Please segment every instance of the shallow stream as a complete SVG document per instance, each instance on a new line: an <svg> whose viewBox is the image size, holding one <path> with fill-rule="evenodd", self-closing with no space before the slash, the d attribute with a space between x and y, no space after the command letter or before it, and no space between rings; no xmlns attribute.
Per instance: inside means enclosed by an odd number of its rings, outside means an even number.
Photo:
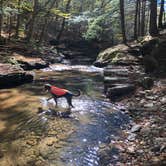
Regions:
<svg viewBox="0 0 166 166"><path fill-rule="evenodd" d="M102 70L91 66L72 66L55 64L46 69L35 71L36 75L35 81L15 88L0 90L0 154L0 166L28 166L26 165L35 166L86 166L97 166L101 165L101 159L98 154L99 148L102 144L121 137L121 129L125 127L129 122L129 118L124 114L118 110L118 108L106 99L103 94L104 89L103 84ZM72 91L79 89L82 91L81 97L73 97L73 105L76 107L71 109L71 113L69 118L63 118L52 116L52 110L62 112L68 111L67 104L65 99L58 99L58 107L55 107L53 99L48 102L45 100L50 96L43 91L43 85L46 83L50 83L60 87L68 89ZM118 152L115 150L109 154L113 156L109 162L115 163L118 159ZM39 107L44 111L39 113Z"/></svg>

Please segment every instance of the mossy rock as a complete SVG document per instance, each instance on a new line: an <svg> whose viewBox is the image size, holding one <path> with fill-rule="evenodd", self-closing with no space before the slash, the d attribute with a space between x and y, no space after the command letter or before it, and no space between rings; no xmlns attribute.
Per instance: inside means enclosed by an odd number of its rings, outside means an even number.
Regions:
<svg viewBox="0 0 166 166"><path fill-rule="evenodd" d="M115 46L107 49L103 51L100 53L99 54L95 63L96 64L105 64L114 63L118 61L119 59L120 58L124 56L125 56L125 52L127 52L128 48L126 45L121 44L116 46Z"/></svg>

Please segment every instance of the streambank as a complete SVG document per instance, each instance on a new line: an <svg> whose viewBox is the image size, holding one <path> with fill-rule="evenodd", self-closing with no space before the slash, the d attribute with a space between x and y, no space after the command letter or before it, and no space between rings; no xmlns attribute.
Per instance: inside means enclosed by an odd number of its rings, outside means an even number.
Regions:
<svg viewBox="0 0 166 166"><path fill-rule="evenodd" d="M105 93L110 100L121 107L121 111L123 111L131 117L133 121L128 127L128 129L123 130L124 139L119 138L115 141L111 141L100 149L100 155L104 157L103 162L107 159L113 157L108 154L113 149L117 149L120 154L121 161L116 163L115 165L165 165L166 149L165 139L166 139L165 129L166 107L166 79L165 70L166 62L163 54L165 39L165 35L159 38L150 40L141 45L133 46L129 47L121 45L116 46L112 49L108 49L99 54L95 65L100 66L105 66L104 71L104 75ZM111 161L116 160L116 157ZM156 47L156 40L158 45ZM156 56L160 54L160 56Z"/></svg>

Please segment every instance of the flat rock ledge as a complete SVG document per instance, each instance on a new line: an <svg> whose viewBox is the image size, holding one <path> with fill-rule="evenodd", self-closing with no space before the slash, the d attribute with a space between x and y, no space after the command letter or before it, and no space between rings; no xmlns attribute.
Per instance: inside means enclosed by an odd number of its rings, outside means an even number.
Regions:
<svg viewBox="0 0 166 166"><path fill-rule="evenodd" d="M1 63L0 64L0 88L12 87L23 84L24 83L31 82L33 81L34 75L32 72L26 72L22 69L19 67L6 63L5 64Z"/></svg>
<svg viewBox="0 0 166 166"><path fill-rule="evenodd" d="M134 92L136 88L138 80L140 77L141 73L138 73L129 66L131 65L126 66L108 65L108 66L104 68L104 87L106 96L112 101L115 101L121 99L121 98L126 96Z"/></svg>
<svg viewBox="0 0 166 166"><path fill-rule="evenodd" d="M39 69L45 68L49 66L49 64L40 58L26 57L26 56L15 53L13 55L14 58L20 65L24 70L28 70Z"/></svg>

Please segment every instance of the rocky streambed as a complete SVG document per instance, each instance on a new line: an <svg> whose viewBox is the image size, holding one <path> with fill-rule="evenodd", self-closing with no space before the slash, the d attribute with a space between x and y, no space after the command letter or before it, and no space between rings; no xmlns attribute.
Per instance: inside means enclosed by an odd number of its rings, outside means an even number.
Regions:
<svg viewBox="0 0 166 166"><path fill-rule="evenodd" d="M119 138L115 141L111 141L100 149L101 156L104 156L103 162L112 157L109 153L112 149L118 149L122 160L114 165L165 165L166 163L166 147L165 143L166 133L165 129L166 107L166 88L165 90L166 84L164 65L166 65L163 54L165 39L163 35L161 38L149 40L142 45L128 47L123 45L119 45L101 52L98 57L96 62L94 64L97 66L104 66L104 77L105 93L110 100L118 105L120 105L122 110L132 118L133 122L129 125L127 130L123 130L124 137L123 139ZM160 46L155 46L157 42ZM110 163L111 166L115 164ZM149 72L155 72L152 74ZM160 54L160 56L156 55Z"/></svg>

